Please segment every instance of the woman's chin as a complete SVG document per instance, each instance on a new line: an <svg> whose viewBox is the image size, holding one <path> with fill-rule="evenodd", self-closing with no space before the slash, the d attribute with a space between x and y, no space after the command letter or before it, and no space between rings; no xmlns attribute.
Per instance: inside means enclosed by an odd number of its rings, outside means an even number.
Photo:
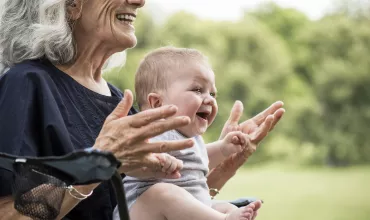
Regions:
<svg viewBox="0 0 370 220"><path fill-rule="evenodd" d="M124 51L123 50L135 47L137 43L137 39L135 33L126 33L124 34L115 35L116 40L117 38L117 43L116 48L118 49L119 47L120 51Z"/></svg>
<svg viewBox="0 0 370 220"><path fill-rule="evenodd" d="M122 47L125 49L127 49L135 47L137 43L137 41L136 37L131 37L131 38L126 40L122 42Z"/></svg>
<svg viewBox="0 0 370 220"><path fill-rule="evenodd" d="M128 37L131 38L127 40L126 44L127 48L131 48L135 47L137 43L137 39L135 35Z"/></svg>

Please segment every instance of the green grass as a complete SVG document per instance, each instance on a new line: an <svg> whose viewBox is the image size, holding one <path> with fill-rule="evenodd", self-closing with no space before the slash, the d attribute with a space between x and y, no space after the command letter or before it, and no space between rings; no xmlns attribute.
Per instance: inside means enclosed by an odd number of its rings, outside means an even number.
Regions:
<svg viewBox="0 0 370 220"><path fill-rule="evenodd" d="M245 196L252 196L260 198L265 202L259 214L258 220L370 220L370 167L363 167L339 169L319 168L304 169L294 168L275 168L270 166L268 167L252 168L239 171L235 177L222 189L217 199L225 199L229 200Z"/></svg>

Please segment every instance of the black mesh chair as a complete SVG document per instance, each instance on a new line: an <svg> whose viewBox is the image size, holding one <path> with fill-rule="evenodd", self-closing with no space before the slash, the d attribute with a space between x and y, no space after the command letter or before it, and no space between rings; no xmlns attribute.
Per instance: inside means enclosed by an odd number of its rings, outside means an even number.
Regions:
<svg viewBox="0 0 370 220"><path fill-rule="evenodd" d="M15 178L12 187L12 193L14 200L16 210L22 214L37 220L47 220L54 219L58 216L65 193L65 189L70 189L69 186L74 185L84 185L109 180L115 191L121 220L129 220L129 216L121 177L117 171L117 169L121 164L112 154L103 152L89 151L77 151L61 157L45 157L41 158L27 157L19 157L0 153L0 169L5 169L12 172ZM229 202L239 207L247 205L257 199L253 198L244 198Z"/></svg>

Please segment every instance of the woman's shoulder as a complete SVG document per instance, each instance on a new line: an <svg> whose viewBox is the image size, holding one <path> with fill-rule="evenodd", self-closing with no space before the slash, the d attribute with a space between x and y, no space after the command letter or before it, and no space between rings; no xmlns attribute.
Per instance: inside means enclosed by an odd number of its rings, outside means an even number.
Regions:
<svg viewBox="0 0 370 220"><path fill-rule="evenodd" d="M17 64L16 64L8 69L1 77L1 81L7 81L8 84L11 84L13 82L19 85L23 82L28 81L33 81L36 79L49 79L49 74L51 70L49 66L44 62L41 60L28 60Z"/></svg>

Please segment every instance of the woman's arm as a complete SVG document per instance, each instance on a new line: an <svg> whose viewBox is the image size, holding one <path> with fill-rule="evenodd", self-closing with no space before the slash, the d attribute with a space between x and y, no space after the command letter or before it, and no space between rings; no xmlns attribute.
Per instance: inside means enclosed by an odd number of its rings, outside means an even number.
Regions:
<svg viewBox="0 0 370 220"><path fill-rule="evenodd" d="M7 197L1 197L0 200L0 213L2 213L0 216L0 220L6 220L10 219L15 220L30 220L31 218L23 215L18 212L14 207L14 202L13 197L9 196ZM69 194L66 190L64 199L61 206L60 213L57 218L57 219L61 219L73 209L81 200L79 200L69 195ZM100 184L90 184L92 185L80 186L74 186L75 189L83 194L88 194L98 186Z"/></svg>
<svg viewBox="0 0 370 220"><path fill-rule="evenodd" d="M227 181L233 177L236 173L236 172L247 160L250 155L250 154L246 148L242 152L233 154L233 155L229 157L220 164L215 168L211 170L207 177L207 183L210 189L212 188L214 189L221 190L221 188L225 185ZM210 192L211 196L215 196L214 192Z"/></svg>

